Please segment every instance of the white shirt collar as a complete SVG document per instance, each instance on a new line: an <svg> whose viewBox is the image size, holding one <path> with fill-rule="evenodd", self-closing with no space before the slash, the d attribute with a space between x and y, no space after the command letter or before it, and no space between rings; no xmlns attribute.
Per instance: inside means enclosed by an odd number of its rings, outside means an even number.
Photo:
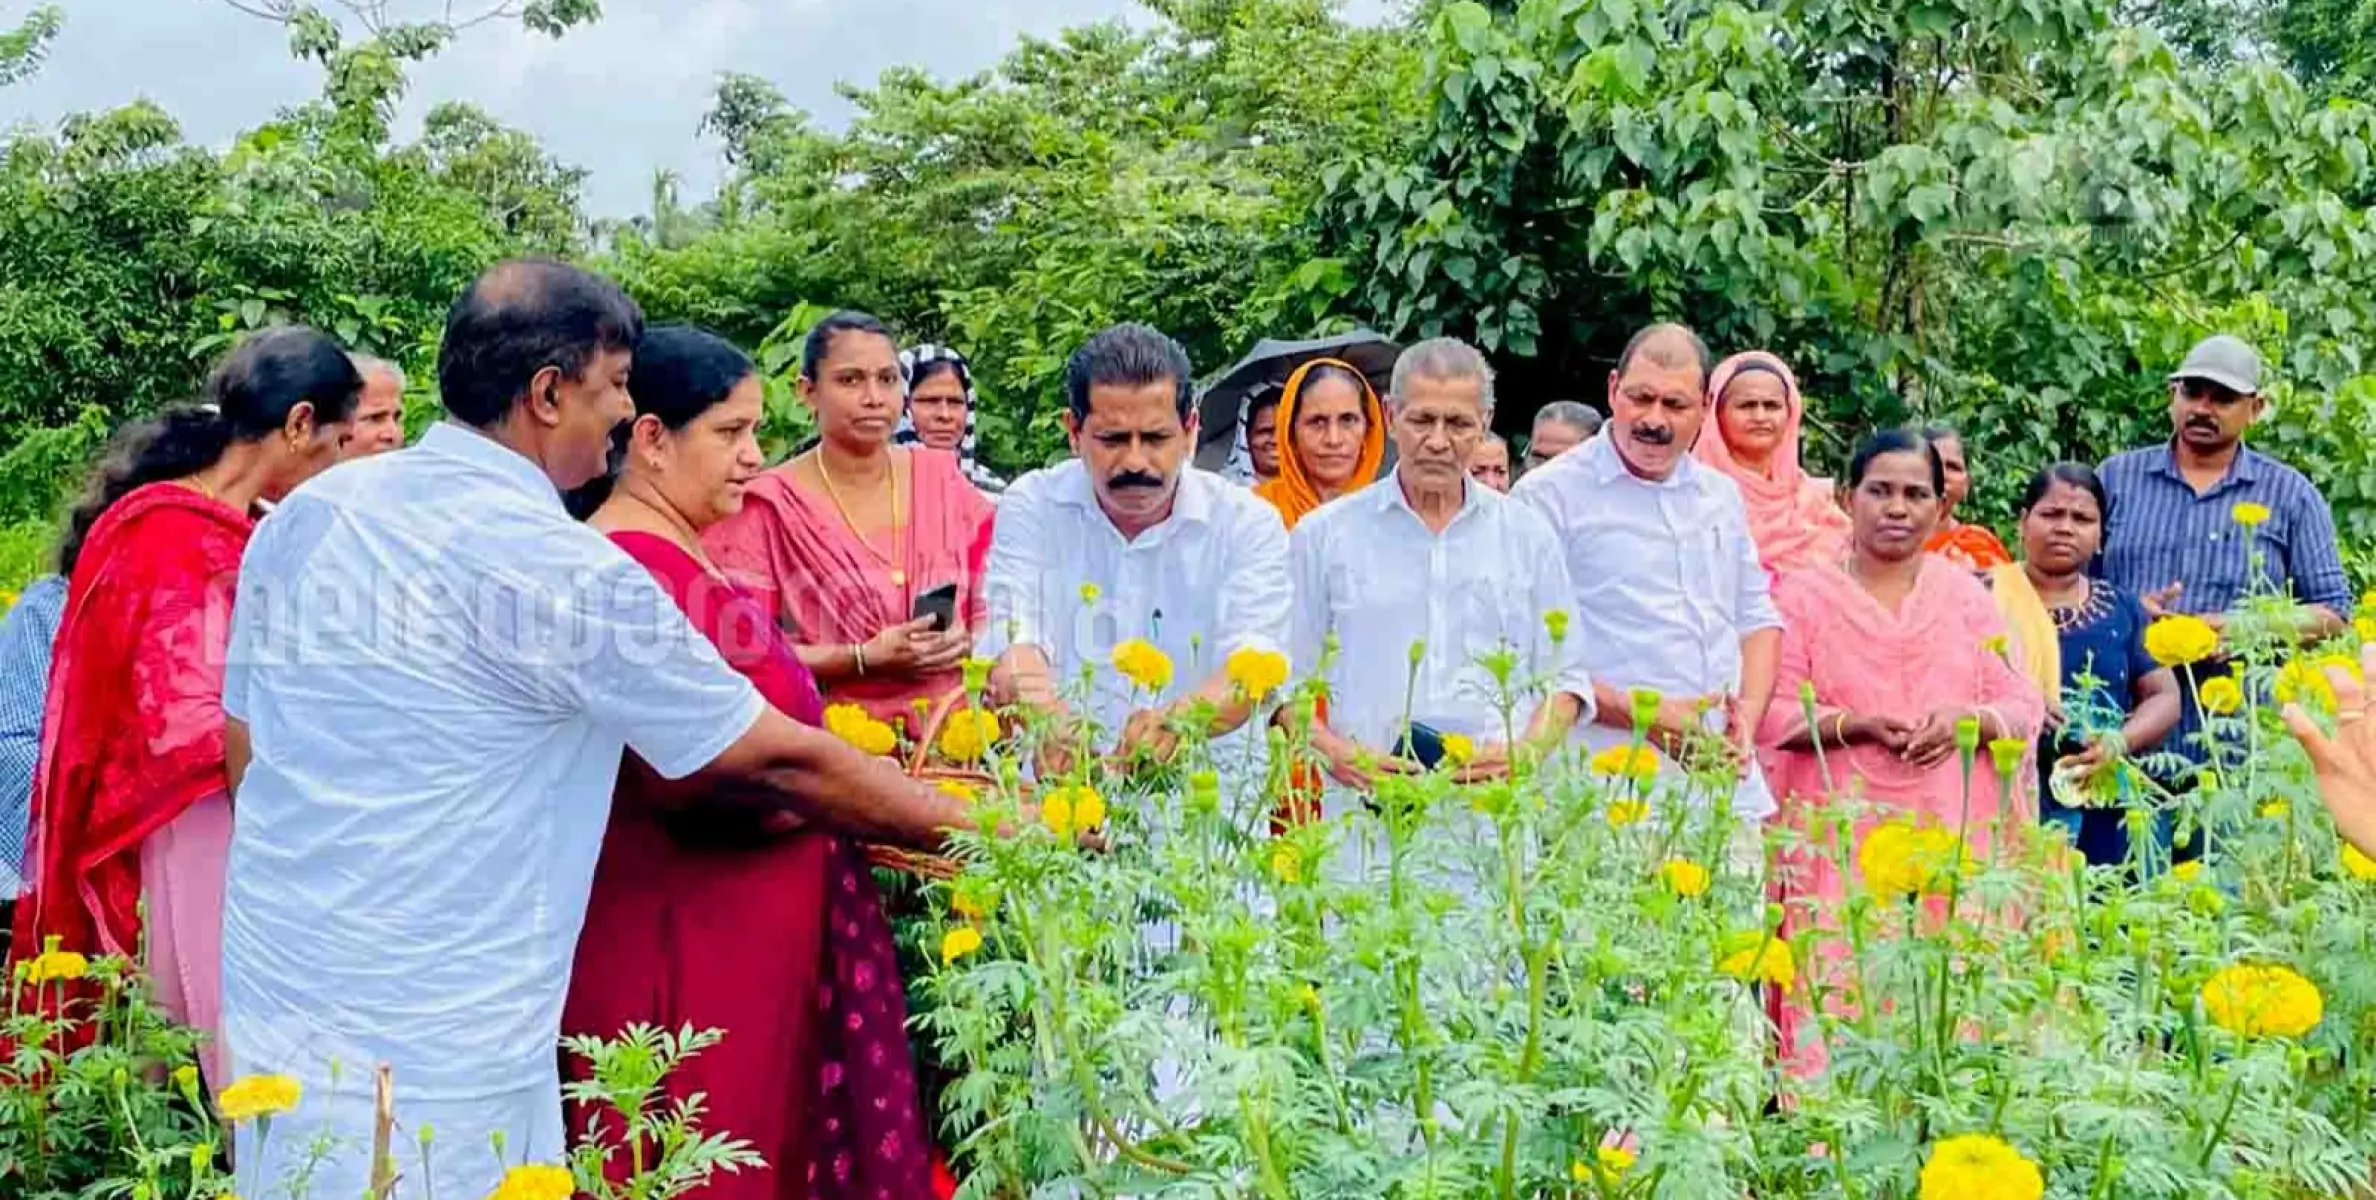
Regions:
<svg viewBox="0 0 2376 1200"><path fill-rule="evenodd" d="M417 449L458 460L495 476L511 489L559 506L562 500L556 485L533 461L482 433L450 421L441 421L431 426L417 445Z"/></svg>
<svg viewBox="0 0 2376 1200"><path fill-rule="evenodd" d="M1373 503L1381 510L1399 509L1424 523L1424 519L1411 505L1402 483L1400 467L1368 487L1366 491L1379 497ZM1463 496L1461 506L1447 526L1458 523L1490 502L1485 497L1486 490L1464 475L1462 480Z"/></svg>

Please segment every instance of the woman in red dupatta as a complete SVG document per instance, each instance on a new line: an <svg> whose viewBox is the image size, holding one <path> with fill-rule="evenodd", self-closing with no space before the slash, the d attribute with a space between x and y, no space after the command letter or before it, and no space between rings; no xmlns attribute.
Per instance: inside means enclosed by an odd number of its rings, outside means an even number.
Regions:
<svg viewBox="0 0 2376 1200"><path fill-rule="evenodd" d="M862 851L835 833L701 797L683 799L638 767L623 772L594 882L561 1024L565 1034L614 1037L628 1024L723 1029L722 1045L687 1062L666 1081L670 1096L704 1095L706 1128L751 1142L768 1168L716 1177L702 1191L711 1200L908 1200L930 1196L931 1159L907 1037L905 1005L891 933ZM758 598L729 580L705 553L699 533L740 507L763 465L755 437L763 394L747 356L705 332L679 327L649 330L637 351L629 387L638 409L618 482L591 520L654 575L722 655L788 717L816 725L823 709L815 682ZM572 1055L563 1064L565 1078L583 1079L586 1065ZM573 1107L570 1127L582 1129L596 1114Z"/></svg>
<svg viewBox="0 0 2376 1200"><path fill-rule="evenodd" d="M221 899L231 822L222 692L233 589L255 508L274 502L335 460L363 381L344 351L319 333L293 326L261 333L235 348L210 378L207 405L174 410L120 432L70 520L59 558L70 589L56 640L32 803L26 894L16 912L12 951L29 957L50 944L85 953L141 955L167 1013L209 1035L201 1057L210 1087L224 1085L218 1048Z"/></svg>
<svg viewBox="0 0 2376 1200"><path fill-rule="evenodd" d="M895 345L880 323L865 314L838 313L813 328L804 344L800 392L818 416L818 445L750 483L741 511L703 533L709 554L774 613L830 701L853 703L915 735L921 728L917 707L955 691L974 629L987 613L981 586L994 510L949 453L891 442L905 406L905 386ZM956 586L955 619L945 631L914 615L916 599L946 585Z"/></svg>
<svg viewBox="0 0 2376 1200"><path fill-rule="evenodd" d="M1866 441L1850 466L1852 549L1846 564L1814 567L1785 576L1774 597L1785 624L1775 695L1793 698L1811 684L1816 702L1812 721L1798 702L1773 705L1761 729L1769 778L1783 802L1779 819L1817 839L1819 809L1833 797L1861 794L1886 816L1963 835L1974 856L1986 857L2000 822L2034 823L2027 770L2011 779L2017 812L2000 811L2000 785L1988 753L1979 754L1967 795L1953 727L1964 718L1977 718L1983 745L2000 738L2032 740L2042 724L2043 699L1992 643L2006 632L1987 591L1974 576L1922 549L1944 491L1936 455L1916 434L1891 430ZM1774 885L1783 902L1785 937L1807 927L1833 928L1847 888L1830 854L1811 849L1781 855ZM1787 998L1778 1007L1785 1058L1795 1075L1813 1074L1829 1061L1822 1043L1807 1035L1808 1011ZM1813 973L1827 986L1845 950L1834 938L1821 944ZM1877 822L1868 819L1854 831L1860 847Z"/></svg>
<svg viewBox="0 0 2376 1200"><path fill-rule="evenodd" d="M1741 491L1761 563L1773 576L1813 566L1837 564L1848 549L1849 521L1833 498L1831 481L1807 475L1801 461L1802 398L1794 376L1779 358L1764 351L1748 351L1725 359L1714 372L1707 392L1715 419L1700 436L1693 453L1699 460L1732 478Z"/></svg>

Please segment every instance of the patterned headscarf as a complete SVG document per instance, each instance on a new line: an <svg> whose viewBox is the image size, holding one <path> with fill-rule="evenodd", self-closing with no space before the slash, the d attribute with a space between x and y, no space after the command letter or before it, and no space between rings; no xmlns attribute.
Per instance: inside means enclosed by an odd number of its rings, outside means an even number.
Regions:
<svg viewBox="0 0 2376 1200"><path fill-rule="evenodd" d="M938 362L952 363L967 405L963 434L956 452L965 476L982 492L994 495L1004 490L1005 481L979 464L976 457L977 441L975 418L976 399L969 363L960 353L949 347L925 343L903 350L898 357L907 395L911 400L918 375L927 364ZM921 436L914 428L911 410L904 409L894 435L895 443L905 445L922 444Z"/></svg>

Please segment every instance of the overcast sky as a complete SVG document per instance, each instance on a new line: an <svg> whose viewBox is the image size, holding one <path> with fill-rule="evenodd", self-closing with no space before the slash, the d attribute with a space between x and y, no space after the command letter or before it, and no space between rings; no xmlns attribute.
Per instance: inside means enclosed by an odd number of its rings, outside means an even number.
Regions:
<svg viewBox="0 0 2376 1200"><path fill-rule="evenodd" d="M906 63L949 79L989 67L1024 34L1048 36L1070 25L1117 17L1144 18L1131 0L603 0L604 20L557 41L525 33L513 24L481 26L414 75L403 127L408 134L428 104L464 99L539 137L551 154L591 170L588 205L596 215L628 215L644 210L653 170L666 167L684 177L688 199L706 196L719 171L715 145L696 138L696 127L720 73L738 70L771 79L796 104L833 126L847 119L848 107L833 93L836 81L870 82L884 67ZM219 0L62 0L67 23L40 75L0 91L0 124L51 123L66 114L148 97L180 121L188 139L216 145L318 91L319 68L290 59L281 27L236 12ZM391 0L391 12L421 15L437 11L443 0ZM0 0L0 22L12 26L32 5L26 0ZM1386 0L1355 0L1353 12L1384 12ZM457 0L467 12L490 0Z"/></svg>

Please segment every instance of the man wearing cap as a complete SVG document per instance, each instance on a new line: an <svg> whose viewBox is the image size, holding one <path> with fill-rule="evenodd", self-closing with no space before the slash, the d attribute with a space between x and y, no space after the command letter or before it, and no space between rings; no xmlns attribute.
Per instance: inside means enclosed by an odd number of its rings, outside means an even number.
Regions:
<svg viewBox="0 0 2376 1200"><path fill-rule="evenodd" d="M2099 472L2111 500L2101 565L2104 578L2142 598L2152 613L2195 613L2216 626L2251 589L2255 573L2305 607L2303 637L2313 640L2339 632L2349 611L2349 584L2340 559L2331 511L2316 487L2300 472L2244 445L2244 434L2264 411L2258 355L2233 335L2215 335L2196 345L2170 380L2172 441L2113 455Z"/></svg>

